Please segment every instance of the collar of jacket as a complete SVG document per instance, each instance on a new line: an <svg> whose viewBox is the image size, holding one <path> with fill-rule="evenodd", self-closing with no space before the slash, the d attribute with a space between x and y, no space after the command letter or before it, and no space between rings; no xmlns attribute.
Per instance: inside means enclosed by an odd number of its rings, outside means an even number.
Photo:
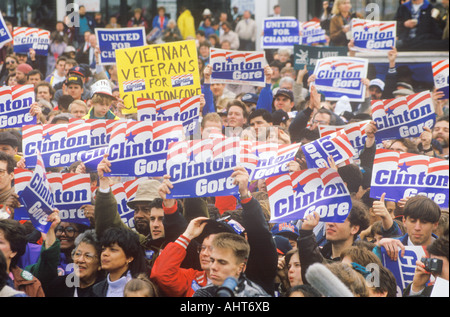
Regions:
<svg viewBox="0 0 450 317"><path fill-rule="evenodd" d="M428 0L424 0L424 1L421 7L420 6L420 10L426 10L430 4ZM412 8L412 1L409 1L404 4L411 12Z"/></svg>

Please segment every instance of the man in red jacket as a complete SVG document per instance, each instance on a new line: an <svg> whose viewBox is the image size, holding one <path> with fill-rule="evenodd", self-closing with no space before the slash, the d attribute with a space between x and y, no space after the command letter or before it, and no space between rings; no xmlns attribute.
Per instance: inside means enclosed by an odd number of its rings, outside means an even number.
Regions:
<svg viewBox="0 0 450 317"><path fill-rule="evenodd" d="M228 221L221 219L217 221L202 217L193 219L183 234L174 242L167 245L156 260L152 269L151 279L156 282L163 293L169 297L192 297L197 290L210 284L209 276L211 263L209 250L215 234L222 232L230 232L246 236L252 250L247 264L246 275L253 281L264 288L270 294L274 293L274 280L277 268L277 254L275 245L260 205L257 200L253 198L248 190L248 172L242 167L237 167L232 175L235 180L235 184L239 186L240 200L243 208L242 219L243 228L240 222L232 220ZM194 243L193 239L202 243L198 248L201 271L190 269L181 268L181 264L186 256L188 244ZM173 187L167 176L160 188L160 197L165 197Z"/></svg>

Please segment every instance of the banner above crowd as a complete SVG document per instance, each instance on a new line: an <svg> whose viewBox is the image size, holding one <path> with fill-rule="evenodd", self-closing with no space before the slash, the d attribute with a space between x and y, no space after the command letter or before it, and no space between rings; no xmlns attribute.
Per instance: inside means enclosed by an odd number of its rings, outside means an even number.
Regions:
<svg viewBox="0 0 450 317"><path fill-rule="evenodd" d="M381 51L390 51L396 47L397 27L397 21L383 21L385 22L357 19L353 19L351 26L352 34L354 41L354 45L353 50L362 52Z"/></svg>
<svg viewBox="0 0 450 317"><path fill-rule="evenodd" d="M420 195L426 196L432 200L442 208L448 208L449 202L449 161L423 155L419 155L377 148L373 166L370 195L373 198L378 199L386 192L385 200L397 202L404 198Z"/></svg>
<svg viewBox="0 0 450 317"><path fill-rule="evenodd" d="M95 32L100 52L99 59L100 57L99 64L102 65L112 65L116 63L116 59L115 50L119 49L143 46L146 45L146 35L144 27L128 27L123 29L96 28Z"/></svg>
<svg viewBox="0 0 450 317"><path fill-rule="evenodd" d="M433 77L434 81L435 87L437 91L441 91L445 94L440 98L441 100L445 99L449 99L449 59L448 59L446 60L445 60L434 62L432 64Z"/></svg>
<svg viewBox="0 0 450 317"><path fill-rule="evenodd" d="M278 17L274 18L265 18L263 26L262 49L276 49L286 47L291 47L294 45L301 43L300 28L300 22L294 17Z"/></svg>
<svg viewBox="0 0 450 317"><path fill-rule="evenodd" d="M377 126L378 130L376 134L376 138L378 143L384 140L389 140L413 137L418 137L424 132L424 127L433 128L436 120L436 115L431 94L429 91L423 92L408 96L385 100L378 100L372 101L372 117Z"/></svg>
<svg viewBox="0 0 450 317"><path fill-rule="evenodd" d="M201 95L200 76L196 43L192 40L169 43L149 45L139 47L119 49L116 50L116 60L118 71L118 82L121 97L124 101L125 107L122 112L125 114L137 113L137 99L142 98L158 100L171 100L188 98Z"/></svg>
<svg viewBox="0 0 450 317"><path fill-rule="evenodd" d="M14 40L13 39L13 38L9 31L8 27L7 27L5 22L3 18L2 11L0 11L0 49L6 44Z"/></svg>
<svg viewBox="0 0 450 317"><path fill-rule="evenodd" d="M363 102L365 99L366 87L361 80L367 78L368 64L368 60L359 58L347 57L330 57L322 59L317 62L314 74L316 77L314 84L318 90L324 94L327 100L333 101L337 101L343 96L347 96L350 101L359 102Z"/></svg>
<svg viewBox="0 0 450 317"><path fill-rule="evenodd" d="M311 46L304 45L294 45L294 68L297 70L303 70L306 64L308 71L313 72L316 66L318 60L325 58L332 57L347 56L348 52L348 48L346 47Z"/></svg>
<svg viewBox="0 0 450 317"><path fill-rule="evenodd" d="M341 223L345 221L352 207L351 197L346 186L335 169L309 169L273 177L266 179L266 184L269 198L271 213L271 223L279 223L304 219L308 215L314 212L318 213L320 217L320 221Z"/></svg>
<svg viewBox="0 0 450 317"><path fill-rule="evenodd" d="M6 86L0 87L0 129L11 128L20 128L25 125L36 124L37 120L36 117L30 114L31 105L34 103L35 99L34 85L17 85L12 87Z"/></svg>
<svg viewBox="0 0 450 317"><path fill-rule="evenodd" d="M210 49L210 65L212 65L211 84L237 84L265 87L265 79L264 66L266 62L264 52L249 52L233 51L217 49Z"/></svg>
<svg viewBox="0 0 450 317"><path fill-rule="evenodd" d="M50 43L50 31L45 30L36 28L26 27L14 27L13 32L14 49L14 53L19 54L28 54L31 48L35 51L37 55L47 56L48 54Z"/></svg>

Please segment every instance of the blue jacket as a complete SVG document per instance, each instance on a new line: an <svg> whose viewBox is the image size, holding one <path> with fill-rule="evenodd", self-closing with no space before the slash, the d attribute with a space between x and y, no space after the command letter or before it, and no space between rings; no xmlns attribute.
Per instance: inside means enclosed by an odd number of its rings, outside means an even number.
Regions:
<svg viewBox="0 0 450 317"><path fill-rule="evenodd" d="M163 25L163 29L161 29L160 19L159 15L153 18L152 25L153 28L158 28L162 30L160 31L164 31L164 29L166 29L169 19L166 17L164 17Z"/></svg>

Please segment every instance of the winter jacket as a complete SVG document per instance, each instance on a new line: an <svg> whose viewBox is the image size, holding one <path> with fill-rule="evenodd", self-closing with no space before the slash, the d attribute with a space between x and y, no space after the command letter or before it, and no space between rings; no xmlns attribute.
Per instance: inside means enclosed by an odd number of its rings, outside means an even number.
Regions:
<svg viewBox="0 0 450 317"><path fill-rule="evenodd" d="M259 202L256 199L253 198L241 201L243 211L242 215L243 219L242 224L245 228L251 252L247 264L246 275L253 281L262 287L270 295L274 295L274 280L276 275L278 258L274 241L270 232ZM192 296L198 288L206 285L207 281L205 272L188 269L180 269L179 264L183 259L186 253L187 246L191 245L191 241L182 236L176 242L168 245L156 260L152 271L151 278L156 281L163 291L169 296Z"/></svg>
<svg viewBox="0 0 450 317"><path fill-rule="evenodd" d="M14 279L14 288L19 291L23 292L30 297L46 297L44 292L40 281L34 276L31 273L16 266L11 268L10 267L10 271L13 275Z"/></svg>

